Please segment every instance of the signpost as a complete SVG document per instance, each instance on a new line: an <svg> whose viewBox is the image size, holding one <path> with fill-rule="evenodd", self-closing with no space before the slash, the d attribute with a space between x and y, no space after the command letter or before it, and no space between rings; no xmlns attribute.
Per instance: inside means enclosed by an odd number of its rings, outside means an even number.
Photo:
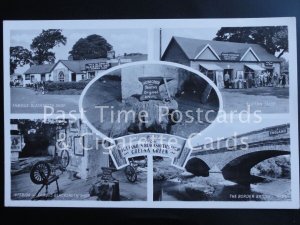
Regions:
<svg viewBox="0 0 300 225"><path fill-rule="evenodd" d="M143 133L139 133L141 134L136 134L124 136L116 139L115 140L116 145L112 146L110 149L110 154L118 170L128 165L129 163L128 159L131 158L148 155L149 156L154 156L167 157L172 159L172 165L178 168L184 168L188 158L192 150L189 143L183 138L172 135L167 134ZM119 164L116 162L121 160L117 159L115 152L119 152L117 156L125 160L125 164Z"/></svg>
<svg viewBox="0 0 300 225"><path fill-rule="evenodd" d="M101 167L102 171L103 171L101 179L107 181L113 181L114 179L112 175L112 173L116 171L116 169L115 168L105 167Z"/></svg>
<svg viewBox="0 0 300 225"><path fill-rule="evenodd" d="M143 89L142 94L140 98L141 101L154 100L162 100L162 98L160 94L159 87L161 84L165 84L168 95L169 95L169 91L166 84L168 81L172 80L172 78L156 77L140 77L139 80L143 85Z"/></svg>

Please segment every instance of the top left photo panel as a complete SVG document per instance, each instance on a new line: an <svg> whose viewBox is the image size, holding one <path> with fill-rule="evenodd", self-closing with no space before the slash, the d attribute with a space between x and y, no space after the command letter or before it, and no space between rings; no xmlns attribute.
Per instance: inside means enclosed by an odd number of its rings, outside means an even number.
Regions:
<svg viewBox="0 0 300 225"><path fill-rule="evenodd" d="M9 82L10 92L10 105L11 113L20 114L38 114L49 113L54 114L58 112L73 113L79 113L79 109L78 104L81 93L85 87L93 78L109 68L127 63L139 61L144 61L148 59L148 44L147 29L140 29L131 28L127 29L30 29L10 30L10 37L9 55L10 59L9 72L10 78ZM108 89L113 88L108 86Z"/></svg>

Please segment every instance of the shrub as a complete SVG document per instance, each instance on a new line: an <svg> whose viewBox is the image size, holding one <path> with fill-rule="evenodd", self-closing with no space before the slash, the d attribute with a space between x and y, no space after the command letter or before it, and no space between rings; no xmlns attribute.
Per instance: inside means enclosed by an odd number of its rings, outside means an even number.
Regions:
<svg viewBox="0 0 300 225"><path fill-rule="evenodd" d="M45 87L46 90L49 91L65 90L72 89L81 90L85 88L85 87L88 83L88 81L84 81L80 82L46 82Z"/></svg>

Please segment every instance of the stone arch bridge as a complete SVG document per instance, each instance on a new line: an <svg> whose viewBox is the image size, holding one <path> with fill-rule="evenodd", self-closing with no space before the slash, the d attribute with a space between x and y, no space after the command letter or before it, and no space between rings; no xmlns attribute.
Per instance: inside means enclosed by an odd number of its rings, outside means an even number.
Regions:
<svg viewBox="0 0 300 225"><path fill-rule="evenodd" d="M224 179L239 183L251 183L255 177L250 174L251 168L263 160L277 156L290 154L290 124L282 124L284 125L270 127L258 130L232 137L199 146L192 152L191 157L186 166L186 170L195 174L195 176L198 171L198 175L208 176L209 172L222 172Z"/></svg>

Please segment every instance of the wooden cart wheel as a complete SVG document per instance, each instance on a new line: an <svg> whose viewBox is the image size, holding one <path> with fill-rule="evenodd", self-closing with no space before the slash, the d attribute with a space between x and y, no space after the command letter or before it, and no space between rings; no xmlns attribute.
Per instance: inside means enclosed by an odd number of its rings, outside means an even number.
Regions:
<svg viewBox="0 0 300 225"><path fill-rule="evenodd" d="M62 150L61 153L61 162L60 162L63 169L67 169L66 168L69 164L70 157L69 156L69 152L66 150Z"/></svg>
<svg viewBox="0 0 300 225"><path fill-rule="evenodd" d="M137 175L135 170L133 166L129 165L125 168L125 173L126 177L129 182L134 183L137 179Z"/></svg>
<svg viewBox="0 0 300 225"><path fill-rule="evenodd" d="M30 177L32 182L36 184L43 184L49 177L51 172L50 165L47 163L43 161L39 161L41 162L37 162L32 168L30 172Z"/></svg>

